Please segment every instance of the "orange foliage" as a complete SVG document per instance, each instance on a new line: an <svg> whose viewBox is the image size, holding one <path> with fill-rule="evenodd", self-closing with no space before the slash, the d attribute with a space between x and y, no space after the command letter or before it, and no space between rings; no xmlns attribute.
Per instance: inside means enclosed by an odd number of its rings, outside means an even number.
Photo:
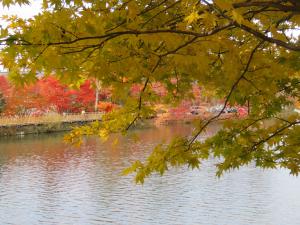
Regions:
<svg viewBox="0 0 300 225"><path fill-rule="evenodd" d="M118 107L117 105L110 102L106 102L100 101L98 105L98 109L102 112L109 112Z"/></svg>

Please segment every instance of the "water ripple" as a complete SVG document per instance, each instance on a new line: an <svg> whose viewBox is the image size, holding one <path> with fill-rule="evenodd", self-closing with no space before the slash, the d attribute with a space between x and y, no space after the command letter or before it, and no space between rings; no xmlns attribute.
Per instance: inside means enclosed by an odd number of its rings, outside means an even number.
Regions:
<svg viewBox="0 0 300 225"><path fill-rule="evenodd" d="M221 179L215 178L214 161L210 160L204 163L200 170L191 171L184 168L171 170L163 178L156 174L147 180L145 185L141 186L133 183L132 176L122 178L119 173L135 159L144 159L152 147L163 139L167 140L171 135L186 134L190 128L186 127L167 127L158 129L152 129L139 131L141 141L135 142L129 138L120 137L119 146L113 146L108 143L103 143L95 138L87 139L84 145L78 149L74 149L62 143L61 136L53 135L49 136L27 137L21 140L8 139L0 142L0 224L20 224L29 225L58 224L69 225L80 224L170 224L174 225L188 224L235 225L266 224L279 225L284 224L295 225L300 224L300 182L299 178L289 176L286 171L263 171L250 166L224 175Z"/></svg>

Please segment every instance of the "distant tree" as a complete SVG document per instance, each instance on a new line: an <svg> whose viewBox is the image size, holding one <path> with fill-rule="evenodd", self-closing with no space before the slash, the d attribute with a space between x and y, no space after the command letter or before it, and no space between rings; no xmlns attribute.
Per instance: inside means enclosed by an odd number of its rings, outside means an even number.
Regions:
<svg viewBox="0 0 300 225"><path fill-rule="evenodd" d="M49 76L38 80L38 81L33 84L17 87L9 84L6 77L0 77L0 92L3 92L6 99L6 105L4 113L9 115L29 113L33 110L39 111L41 113L51 110L59 113L66 112L72 112L77 113L83 111L88 111L86 112L94 111L95 93L91 80L86 80L78 87L69 87L61 82L53 76ZM107 97L108 93L100 92L99 97L101 100Z"/></svg>
<svg viewBox="0 0 300 225"><path fill-rule="evenodd" d="M56 111L60 113L65 112L69 112L71 111L72 101L72 94L69 90L67 86L58 81L59 80L52 76L50 76L43 79L40 79L37 84L38 93L39 93L47 104L53 108L55 108Z"/></svg>
<svg viewBox="0 0 300 225"><path fill-rule="evenodd" d="M9 92L6 97L6 105L4 113L7 115L22 115L30 113L33 110L39 110L47 108L47 104L37 90L34 85L29 85L27 86L21 87L17 87L11 86Z"/></svg>
<svg viewBox="0 0 300 225"><path fill-rule="evenodd" d="M11 86L8 81L6 76L0 76L0 92L2 92L4 96L9 94L10 89L11 91Z"/></svg>
<svg viewBox="0 0 300 225"><path fill-rule="evenodd" d="M70 94L71 99L69 100L71 101L70 110L73 112L79 112L83 111L90 112L94 111L94 107L96 96L95 92L96 92L95 88L93 88L92 82L91 80L87 80L82 84L81 84L79 88L71 90L67 90ZM103 97L98 94L98 99L100 99Z"/></svg>
<svg viewBox="0 0 300 225"><path fill-rule="evenodd" d="M3 113L3 112L5 108L6 102L2 92L0 92L0 114Z"/></svg>

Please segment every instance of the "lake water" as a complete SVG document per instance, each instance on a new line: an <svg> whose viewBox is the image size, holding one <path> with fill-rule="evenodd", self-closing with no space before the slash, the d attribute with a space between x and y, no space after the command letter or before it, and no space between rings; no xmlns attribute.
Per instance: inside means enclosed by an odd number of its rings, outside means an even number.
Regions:
<svg viewBox="0 0 300 225"><path fill-rule="evenodd" d="M243 168L226 174L221 179L215 178L214 160L209 160L202 165L201 169L192 171L185 168L171 170L163 177L155 175L148 179L144 185L135 185L132 176L120 177L120 171L136 159L144 159L155 144L163 140L167 141L172 136L190 133L190 127L181 125L167 127L139 130L140 140L136 142L133 138L121 137L118 146L102 142L96 138L88 138L81 148L73 148L63 143L61 134L34 136L19 138L0 139L0 224L28 225L43 224L85 225L92 224L181 224L238 225L256 224L269 225L295 225L300 224L300 179L289 175L287 171L279 170L262 170L252 167Z"/></svg>

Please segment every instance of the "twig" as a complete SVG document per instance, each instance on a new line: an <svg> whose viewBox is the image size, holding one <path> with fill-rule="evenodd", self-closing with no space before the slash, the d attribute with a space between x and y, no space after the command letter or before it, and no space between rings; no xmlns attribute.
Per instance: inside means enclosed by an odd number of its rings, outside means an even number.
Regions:
<svg viewBox="0 0 300 225"><path fill-rule="evenodd" d="M253 59L254 55L258 48L262 45L264 41L261 41L252 51L250 55L247 63L246 66L241 75L235 82L232 86L230 90L225 99L225 103L224 103L222 108L220 112L216 115L207 120L204 124L199 130L191 139L188 145L188 149L186 150L189 150L192 144L208 125L214 121L221 116L227 106L231 96L234 91L237 87L239 83L244 77L248 70Z"/></svg>

